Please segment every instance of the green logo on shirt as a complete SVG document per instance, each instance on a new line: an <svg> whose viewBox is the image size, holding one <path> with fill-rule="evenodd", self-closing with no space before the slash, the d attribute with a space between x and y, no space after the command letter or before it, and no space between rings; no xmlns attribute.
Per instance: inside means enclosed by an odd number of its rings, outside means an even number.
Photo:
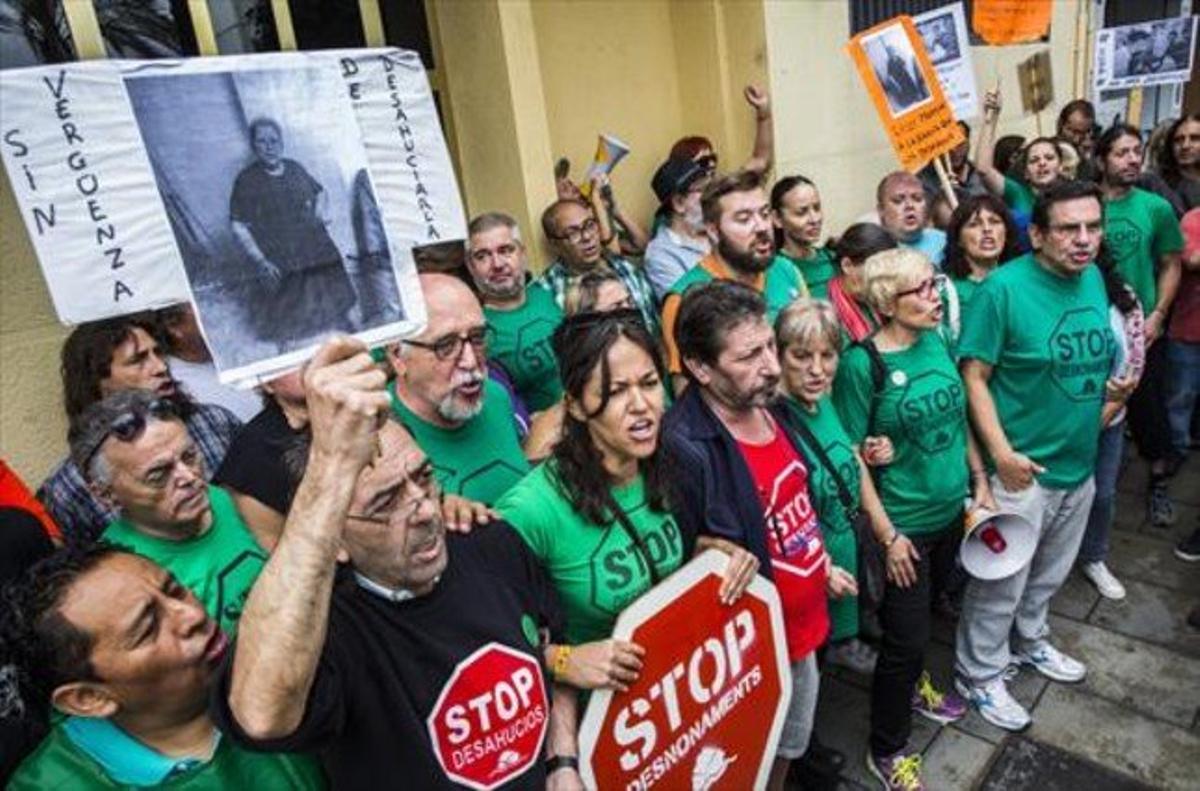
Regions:
<svg viewBox="0 0 1200 791"><path fill-rule="evenodd" d="M1109 218L1106 224L1104 238L1113 256L1116 261L1123 261L1136 254L1143 241L1143 232L1135 223L1124 217Z"/></svg>
<svg viewBox="0 0 1200 791"><path fill-rule="evenodd" d="M825 452L831 462L836 466L837 472L841 479L849 489L852 497L855 493L859 472L852 448L841 442L834 442L824 447ZM820 477L820 493L823 499L835 503L837 508L842 508L837 483L833 475L827 472ZM835 523L828 520L822 520L822 527L827 528L828 524ZM839 519L835 521L840 527L843 520Z"/></svg>
<svg viewBox="0 0 1200 791"><path fill-rule="evenodd" d="M254 582L268 559L263 553L245 549L221 569L217 576L218 584L216 614L223 628L227 628L237 623Z"/></svg>
<svg viewBox="0 0 1200 791"><path fill-rule="evenodd" d="M926 454L935 454L945 450L951 446L963 430L964 422L964 396L962 383L959 378L943 371L934 370L923 373L909 380L902 394L897 408L899 420L909 439Z"/></svg>
<svg viewBox="0 0 1200 791"><path fill-rule="evenodd" d="M521 327L517 334L516 343L516 354L520 363L528 372L533 373L554 370L554 359L550 339L557 323L548 319L539 318L532 320Z"/></svg>
<svg viewBox="0 0 1200 791"><path fill-rule="evenodd" d="M614 522L606 528L603 537L590 557L591 604L608 615L617 615L635 598L650 587L650 574L643 554L629 538L621 524ZM648 554L660 577L665 576L665 570L675 566L682 553L680 534L673 518L665 518L654 530L647 532L639 531Z"/></svg>
<svg viewBox="0 0 1200 791"><path fill-rule="evenodd" d="M1063 314L1051 333L1049 340L1049 350L1052 363L1052 377L1055 383L1070 400L1080 402L1094 401L1103 397L1104 387L1116 348L1114 336L1107 320L1097 308L1085 307L1070 310Z"/></svg>

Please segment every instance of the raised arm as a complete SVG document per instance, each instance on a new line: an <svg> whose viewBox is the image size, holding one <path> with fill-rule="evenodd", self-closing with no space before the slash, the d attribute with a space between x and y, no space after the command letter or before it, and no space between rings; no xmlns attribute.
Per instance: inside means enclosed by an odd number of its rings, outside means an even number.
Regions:
<svg viewBox="0 0 1200 791"><path fill-rule="evenodd" d="M774 143L771 106L769 92L755 85L747 85L744 91L744 96L755 112L755 137L753 150L750 159L743 165L743 169L765 175L770 171L773 164L773 147Z"/></svg>
<svg viewBox="0 0 1200 791"><path fill-rule="evenodd" d="M326 342L311 362L304 378L313 438L308 465L276 548L252 589L240 621L230 685L229 705L235 719L248 736L254 739L282 738L294 732L302 721L325 640L334 573L344 525L360 472L375 457L379 419L389 408L385 377L360 342L343 337Z"/></svg>
<svg viewBox="0 0 1200 791"><path fill-rule="evenodd" d="M976 169L988 190L997 197L1003 198L1005 176L995 167L994 153L998 120L1002 106L1001 96L998 88L986 92L984 99L984 120L980 135L976 153Z"/></svg>

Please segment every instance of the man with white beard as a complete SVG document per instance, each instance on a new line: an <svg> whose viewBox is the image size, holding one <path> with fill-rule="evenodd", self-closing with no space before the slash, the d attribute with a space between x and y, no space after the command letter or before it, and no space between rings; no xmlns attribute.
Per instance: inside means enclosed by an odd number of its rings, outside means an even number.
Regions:
<svg viewBox="0 0 1200 791"><path fill-rule="evenodd" d="M490 505L530 469L523 453L508 391L487 377L486 356L490 332L477 298L462 280L446 274L429 273L419 275L427 306L427 326L421 334L389 346L388 358L397 375L390 387L394 416L404 425L430 460L444 491Z"/></svg>
<svg viewBox="0 0 1200 791"><path fill-rule="evenodd" d="M657 299L661 301L676 281L710 252L710 245L705 230L700 197L711 180L708 170L701 164L693 160L672 158L663 163L654 174L651 185L660 203L658 214L662 222L646 249L643 267Z"/></svg>

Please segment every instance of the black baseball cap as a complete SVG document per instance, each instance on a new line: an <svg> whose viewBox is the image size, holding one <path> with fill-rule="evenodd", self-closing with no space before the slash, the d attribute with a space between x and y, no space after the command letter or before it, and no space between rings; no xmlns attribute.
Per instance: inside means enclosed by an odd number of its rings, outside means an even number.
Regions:
<svg viewBox="0 0 1200 791"><path fill-rule="evenodd" d="M708 174L707 170L701 163L688 159L669 158L657 169L652 179L651 186L661 204L666 204L672 196L682 193L696 180Z"/></svg>

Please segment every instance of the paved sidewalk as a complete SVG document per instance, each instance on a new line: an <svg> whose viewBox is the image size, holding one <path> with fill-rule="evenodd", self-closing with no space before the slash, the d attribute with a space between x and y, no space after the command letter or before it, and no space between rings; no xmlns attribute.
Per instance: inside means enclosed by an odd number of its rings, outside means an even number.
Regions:
<svg viewBox="0 0 1200 791"><path fill-rule="evenodd" d="M1023 670L1011 684L1014 695L1031 710L1035 723L1022 735L1011 734L987 724L973 712L961 722L942 728L916 716L912 744L924 753L924 782L933 791L948 789L1103 791L1110 789L1200 789L1200 632L1186 625L1187 612L1200 602L1200 563L1184 563L1173 556L1173 545L1200 524L1200 453L1193 456L1170 484L1178 518L1173 528L1159 529L1147 524L1145 503L1146 467L1131 456L1121 477L1109 566L1127 588L1127 598L1119 603L1103 600L1084 577L1074 572L1051 606L1054 643L1089 666L1088 678L1076 686L1049 682L1031 670ZM840 669L824 675L816 729L823 742L846 753L847 764L841 789L879 789L863 764L869 709L868 678ZM948 688L953 660L953 623L937 621L928 666L940 688Z"/></svg>

